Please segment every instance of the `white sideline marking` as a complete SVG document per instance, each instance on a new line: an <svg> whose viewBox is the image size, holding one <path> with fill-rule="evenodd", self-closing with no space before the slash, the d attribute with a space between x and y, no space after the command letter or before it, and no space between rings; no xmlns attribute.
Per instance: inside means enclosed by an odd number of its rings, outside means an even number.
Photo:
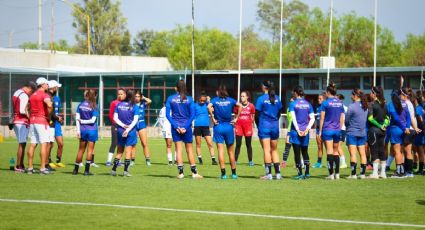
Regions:
<svg viewBox="0 0 425 230"><path fill-rule="evenodd" d="M207 214L229 216L234 216L253 217L275 219L297 220L319 222L343 223L348 224L376 225L383 226L411 227L418 228L425 228L425 225L417 224L382 222L360 221L349 220L327 219L322 218L304 217L286 216L272 215L249 213L227 212L216 211L196 210L185 209L165 208L156 207L140 206L125 205L107 204L97 203L75 202L54 201L40 200L28 200L8 199L4 199L0 198L0 202L28 203L47 204L75 205L78 206L96 206L117 208L128 209L139 209L161 211L191 213Z"/></svg>

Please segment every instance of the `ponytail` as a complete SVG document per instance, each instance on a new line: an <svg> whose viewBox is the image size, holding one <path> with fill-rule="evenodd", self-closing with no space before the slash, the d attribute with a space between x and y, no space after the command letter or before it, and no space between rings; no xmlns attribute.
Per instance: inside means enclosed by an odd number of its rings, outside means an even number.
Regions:
<svg viewBox="0 0 425 230"><path fill-rule="evenodd" d="M269 81L265 81L264 80L263 85L267 90L268 88L268 93L270 102L274 105L276 101L276 96L274 87L273 82Z"/></svg>
<svg viewBox="0 0 425 230"><path fill-rule="evenodd" d="M401 114L403 110L402 105L399 97L399 93L400 93L397 89L395 92L394 90L391 96L391 99L393 104L395 108L397 113L400 114Z"/></svg>
<svg viewBox="0 0 425 230"><path fill-rule="evenodd" d="M383 88L380 86L374 86L376 87L372 87L371 91L375 94L382 108L384 108L386 104L386 100L385 100Z"/></svg>
<svg viewBox="0 0 425 230"><path fill-rule="evenodd" d="M368 108L368 103L366 94L363 93L363 91L357 88L355 88L354 90L353 88L352 95L355 95L360 98L361 102L361 106L364 111L366 111Z"/></svg>
<svg viewBox="0 0 425 230"><path fill-rule="evenodd" d="M185 84L184 80L179 80L176 85L177 91L178 92L180 96L180 100L181 102L187 98L186 95L186 82Z"/></svg>
<svg viewBox="0 0 425 230"><path fill-rule="evenodd" d="M330 82L326 89L326 91L332 95L333 96L335 96L337 91L336 84L334 82Z"/></svg>
<svg viewBox="0 0 425 230"><path fill-rule="evenodd" d="M217 93L220 98L224 98L228 97L227 87L225 85L221 84L218 89L217 92Z"/></svg>
<svg viewBox="0 0 425 230"><path fill-rule="evenodd" d="M96 108L96 100L97 92L95 90L91 89L84 91L84 96L87 101L88 101L90 106L92 109Z"/></svg>
<svg viewBox="0 0 425 230"><path fill-rule="evenodd" d="M303 97L304 96L304 92L302 87L301 86L297 86L293 89L293 93L294 91L298 96Z"/></svg>

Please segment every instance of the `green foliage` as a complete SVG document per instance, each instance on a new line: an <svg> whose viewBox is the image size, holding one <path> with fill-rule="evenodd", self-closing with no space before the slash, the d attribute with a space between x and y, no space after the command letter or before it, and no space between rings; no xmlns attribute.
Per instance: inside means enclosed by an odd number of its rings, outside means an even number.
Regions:
<svg viewBox="0 0 425 230"><path fill-rule="evenodd" d="M46 45L44 44L42 45L42 49L48 50L63 51L68 51L69 53L73 53L73 47L70 46L66 40L62 39L56 42L50 42ZM23 42L19 47L19 48L26 49L38 49L38 43L30 42Z"/></svg>
<svg viewBox="0 0 425 230"><path fill-rule="evenodd" d="M25 42L21 44L20 43L19 48L26 49L38 49L38 43L34 42Z"/></svg>
<svg viewBox="0 0 425 230"><path fill-rule="evenodd" d="M242 48L241 69L257 69L263 67L270 49L271 45L269 41L261 39L258 34L254 30L254 26L249 26L242 31Z"/></svg>
<svg viewBox="0 0 425 230"><path fill-rule="evenodd" d="M130 34L126 27L127 19L122 14L120 8L121 1L101 0L83 0L83 6L75 4L75 8L72 14L74 17L74 21L73 25L77 30L78 32L75 37L77 42L76 52L81 53L87 53L87 25L86 16L81 13L82 12L90 16L90 34L91 38L90 43L91 50L93 54L106 55L127 55L131 53L130 38Z"/></svg>
<svg viewBox="0 0 425 230"><path fill-rule="evenodd" d="M408 34L407 38L404 44L403 43L403 48L402 57L403 65L410 66L425 66L425 33L422 34L417 36L412 34Z"/></svg>

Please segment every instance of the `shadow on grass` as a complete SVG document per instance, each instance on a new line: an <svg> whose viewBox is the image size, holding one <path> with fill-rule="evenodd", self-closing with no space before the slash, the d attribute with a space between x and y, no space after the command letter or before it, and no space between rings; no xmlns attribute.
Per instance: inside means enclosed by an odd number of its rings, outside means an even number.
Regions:
<svg viewBox="0 0 425 230"><path fill-rule="evenodd" d="M425 200L416 200L416 203L419 205L425 205Z"/></svg>
<svg viewBox="0 0 425 230"><path fill-rule="evenodd" d="M150 177L165 178L175 178L176 176L167 175L163 175L151 174L147 174L149 175L144 175Z"/></svg>

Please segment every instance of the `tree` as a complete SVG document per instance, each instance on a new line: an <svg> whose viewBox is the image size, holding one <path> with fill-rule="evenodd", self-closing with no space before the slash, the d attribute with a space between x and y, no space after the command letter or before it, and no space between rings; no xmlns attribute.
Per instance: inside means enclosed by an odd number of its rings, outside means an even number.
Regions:
<svg viewBox="0 0 425 230"><path fill-rule="evenodd" d="M242 30L242 50L241 65L242 69L255 69L260 68L263 66L271 46L269 41L260 39L259 35L254 31L254 27L252 25Z"/></svg>
<svg viewBox="0 0 425 230"><path fill-rule="evenodd" d="M79 10L74 9L73 13L74 19L73 26L77 29L77 33L75 37L77 42L76 51L80 53L87 53L87 27L86 16L81 13L82 12L90 16L90 37L91 35L90 46L93 54L108 55L126 55L131 52L130 43L130 32L126 29L127 19L122 14L120 8L120 1L113 1L116 3L112 3L111 0L83 0L83 7L78 4L73 5Z"/></svg>
<svg viewBox="0 0 425 230"><path fill-rule="evenodd" d="M62 39L56 42L50 42L46 45L47 44L42 44L42 49L48 50L63 51L68 51L69 53L73 53L73 47L69 46L68 42L66 40ZM23 42L19 47L23 49L38 49L38 44L34 42Z"/></svg>
<svg viewBox="0 0 425 230"><path fill-rule="evenodd" d="M137 55L144 56L148 56L149 52L151 46L153 41L157 38L158 34L159 33L152 30L143 30L139 32L138 32L133 42L134 50L135 54Z"/></svg>
<svg viewBox="0 0 425 230"><path fill-rule="evenodd" d="M38 43L32 42L25 42L21 44L18 46L22 49L38 49Z"/></svg>
<svg viewBox="0 0 425 230"><path fill-rule="evenodd" d="M407 38L403 45L404 48L402 54L402 61L403 65L408 66L425 66L425 32L424 34L416 36L417 35L409 34L408 33Z"/></svg>

